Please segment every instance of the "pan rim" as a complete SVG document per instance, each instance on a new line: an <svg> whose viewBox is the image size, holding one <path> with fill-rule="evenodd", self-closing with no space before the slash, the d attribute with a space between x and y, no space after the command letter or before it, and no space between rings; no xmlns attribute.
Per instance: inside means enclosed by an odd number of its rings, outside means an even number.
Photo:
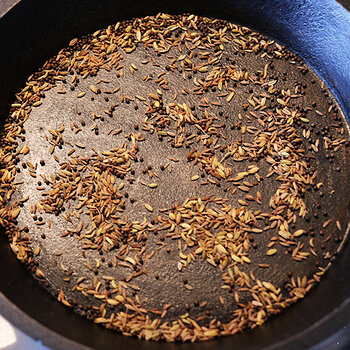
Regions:
<svg viewBox="0 0 350 350"><path fill-rule="evenodd" d="M0 291L0 306L2 313L10 322L30 336L41 339L44 344L58 349L62 348L77 349L90 349L90 348L69 339L53 331L37 321L21 310ZM318 321L317 324L312 325L303 331L296 334L297 337L302 336L306 336L309 332L313 332L322 327L328 321L330 321L335 318L340 314L347 311L350 315L350 296L336 309L334 311ZM21 1L19 0L6 0L0 4L0 19ZM292 338L286 339L263 349L276 349L294 340ZM344 323L337 328L337 330L341 329L346 324ZM4 6L9 6L3 10Z"/></svg>

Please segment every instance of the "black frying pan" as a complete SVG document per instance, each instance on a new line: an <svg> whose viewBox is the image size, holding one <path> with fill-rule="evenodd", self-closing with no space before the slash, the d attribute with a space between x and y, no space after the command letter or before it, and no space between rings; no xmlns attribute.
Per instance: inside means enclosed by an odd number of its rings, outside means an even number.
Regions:
<svg viewBox="0 0 350 350"><path fill-rule="evenodd" d="M256 29L277 39L302 56L321 76L332 90L346 115L350 117L350 14L333 0L299 0L289 1L265 0L174 1L166 0L157 2L152 0L127 2L108 0L64 1L30 0L23 1L3 0L0 5L0 38L1 42L0 65L0 113L5 117L14 93L20 89L27 77L33 72L49 57L53 55L71 39L123 19L157 13L161 11L171 13L191 12L238 22ZM340 256L332 266L324 280L306 299L252 332L198 344L177 344L151 343L119 335L100 328L67 310L42 289L16 260L3 236L0 235L0 312L14 324L35 338L40 338L46 345L56 349L82 349L86 346L98 349L136 348L143 349L213 349L301 349L308 348L331 349L350 349L350 337L347 327L350 327L350 245L346 243Z"/></svg>

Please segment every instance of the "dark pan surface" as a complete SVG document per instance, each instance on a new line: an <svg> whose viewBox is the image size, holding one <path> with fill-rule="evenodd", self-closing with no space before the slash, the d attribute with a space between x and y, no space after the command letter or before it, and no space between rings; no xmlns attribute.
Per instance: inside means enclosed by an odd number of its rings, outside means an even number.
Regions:
<svg viewBox="0 0 350 350"><path fill-rule="evenodd" d="M64 327L68 324L65 322L55 322L56 315L61 315L65 321L65 317L73 322L81 323L86 331L88 329L90 330L88 332L84 331L80 328L81 333L80 335L81 337L86 339L86 343L91 344L97 344L93 346L98 348L102 347L103 342L108 338L114 338L118 339L118 342L127 342L133 344L139 344L139 346L146 347L153 346L151 347L162 346L155 344L146 344L140 343L132 338L132 340L128 339L124 339L124 337L119 337L106 332L104 339L100 337L93 336L93 334L100 333L104 333L104 331L99 329L92 325L87 325L79 319L74 317L69 313L66 312L66 310L62 310L62 306L53 306L51 309L51 300L44 293L41 295L42 291L37 288L37 286L33 286L33 292L31 292L38 296L36 297L37 303L31 303L27 303L29 296L26 292L25 298L23 298L23 294L19 293L13 293L16 289L18 292L18 284L12 282L16 281L19 274L13 274L11 269L4 269L6 270L1 272L5 275L0 279L6 282L4 288L4 293L10 297L17 297L16 303L20 306L30 314L36 313L35 312L37 304L42 304L46 300L50 306L50 312L48 313L43 312L42 315L36 315L39 317L43 317L40 321L44 323L49 322L53 322L55 325L55 327L62 327L61 332L65 334L69 333L69 328L72 332L76 332L75 335L79 334L73 327ZM338 268L332 267L333 271L329 273L327 280L330 280L330 278L333 278L333 282L336 281L336 283L341 283L341 278L343 278L343 275L340 267L339 269L339 264L344 264L341 260L347 259L346 258L346 246L345 249L344 256L341 257L340 260L335 263ZM314 319L319 319L321 314L331 305L323 305L322 310L316 308L313 310L313 306L311 301L306 300L304 303L303 301L304 309L308 304L313 312ZM345 288L343 292L341 288L336 290L336 291L332 290L333 295L329 303L333 302L337 303L337 300L343 299L347 294ZM262 337L262 344L264 344L264 340L265 338L266 344L270 342L268 332L269 327L273 329L274 325L267 325L266 328L264 327L265 330L259 330L254 332L254 335L257 331L257 337L259 337L259 333ZM289 320L293 316L282 316L277 319L272 321L271 323L275 322L275 327L279 327L281 322L283 327L283 317ZM321 299L317 299L322 301L322 291L322 287L329 291L326 287L320 286L312 293L315 295L320 295ZM249 335L240 336L240 341L242 341L242 346L245 342L249 342ZM220 340L218 344L229 344L227 339L223 340ZM297 313L298 306L288 312L289 313ZM293 325L300 326L297 321L297 315L293 321ZM16 270L17 262L12 262L11 266ZM27 280L25 273L23 276L23 281ZM337 299L336 293L338 292L341 298ZM55 315L53 320L49 320L51 316L49 315ZM101 24L96 21L98 28L103 22L101 20ZM96 27L87 29L92 32ZM4 245L3 248L6 252L7 248L4 243ZM32 312L27 308L33 308ZM201 344L201 347L210 345L205 345ZM9 260L12 261L12 257L9 257ZM180 345L185 347L190 345ZM29 285L32 283L28 280ZM286 332L283 337L287 336ZM102 343L94 343L97 341ZM30 287L30 291L32 290L31 285ZM317 303L315 298L314 303ZM49 309L44 308L44 311ZM312 317L307 321L309 322ZM5 258L7 254L4 254ZM338 277L337 274L341 274ZM327 294L327 291L323 292ZM53 309L55 311L53 314ZM56 330L60 332L57 328ZM346 260L345 260L345 264L346 264ZM6 274L10 274L7 276ZM287 328L280 328L285 329ZM343 203L346 204L346 202ZM13 290L10 289L13 288ZM285 331L288 332L288 330Z"/></svg>
<svg viewBox="0 0 350 350"><path fill-rule="evenodd" d="M136 175L129 174L123 179L117 179L116 184L125 186L119 192L129 194L125 204L126 208L119 216L141 222L145 218L150 222L155 216L164 215L157 209L170 208L190 198L211 196L228 199L228 204L236 208L242 206L236 201L244 199L246 193L240 190L232 194L233 186L228 182L221 182L220 187L207 182L214 179L187 160L187 154L200 146L196 143L186 148L172 148L167 137L161 143L156 135L152 136L142 129L146 106L133 96L146 97L157 89L156 83L144 81L144 75L164 73L168 60L164 57L157 58L150 50L136 50L134 54L123 56L124 76L118 79L116 69L109 72L101 70L96 77L82 79L74 91L70 91L70 77L45 94L42 106L34 108L24 126L26 131L24 144L30 148L30 153L20 158L20 172L15 179L22 182L14 200L30 197L17 219L19 227L27 226L34 247L41 247L40 255L35 258L49 285L49 289L56 297L61 288L68 301L76 300L81 306L93 305L99 307L100 302L93 297L87 298L71 289L80 277L85 276L84 285L91 286L95 277L104 284L103 276L111 276L118 281L131 275L130 267L115 266L114 257L120 254L118 248L107 252L103 249L99 252L95 249L80 249L91 240L79 240L76 234L60 237L70 229L77 228L79 220L74 217L71 223L65 221L62 215L44 214L30 214L29 208L46 197L40 194L51 189L45 184L40 175L49 180L51 174L58 174L59 164L49 153L51 145L47 140L50 134L49 130L57 130L64 124L62 149L55 148L54 154L61 163L73 160L66 154L74 147L74 156L88 157L97 150L98 154L127 142L125 135L141 132L145 140L137 143L139 150L136 156L139 161L131 165ZM310 237L314 237L314 248L318 255L309 257L303 261L294 261L291 256L296 245L285 248L276 243L278 254L270 257L266 256L270 239L276 236L276 229L271 229L263 233L251 234L251 243L255 248L248 250L251 264L240 266L240 270L248 274L252 271L260 281L268 281L281 289L287 295L284 285L290 282L291 276L311 279L313 274L328 266L340 244L343 233L336 227L335 219L345 228L349 219L347 214L348 202L347 192L341 189L349 187L347 149L344 145L337 153L323 148L321 130L331 122L336 124L338 116L327 112L333 101L322 91L321 83L311 71L304 75L297 66L301 63L291 64L286 60L274 60L274 69L268 69L269 80L278 80L275 88L294 91L295 81L299 81L306 86L304 96L296 98L295 103L301 109L312 108L306 115L313 127L309 145L306 141L302 148L317 158L309 166L319 171L315 182L324 184L319 190L310 185L304 199L309 212L306 217L297 219L296 225L290 225L290 232L303 228L309 233L296 239L296 243L302 243L306 247L301 251L308 251ZM164 320L172 321L186 312L186 304L191 307L190 315L195 319L210 311L209 321L214 317L224 323L237 306L232 294L221 289L222 277L220 271L200 258L178 272L177 264L180 260L178 246L182 240L166 238L167 230L158 232L157 237L149 232L147 242L147 255L154 251L156 255L143 265L148 274L129 281L142 289L138 294L143 302L143 307L160 309L168 303L173 304ZM209 101L220 101L224 107L200 108L202 96L191 95L181 97L181 90L185 88L191 91L194 85L191 79L183 80L181 73L171 72L165 75L165 79L169 79L169 90L163 91L163 99L165 107L173 102L174 90L177 94L176 103L187 103L195 107L199 119L205 109L218 116L220 110L223 115L215 124L225 123L227 127L221 131L228 139L219 139L218 145L242 139L248 143L253 137L246 133L243 137L239 127L231 128L239 123L238 114L246 115L241 107L249 95L248 89L253 87L255 94L263 93L265 89L250 85L237 88L233 102L229 103L223 98L219 99L220 91L205 93ZM280 185L271 177L254 186L248 193L254 196L257 190L262 194L262 206L251 203L247 207L252 211L260 209L269 212L268 202ZM251 76L271 59L256 59L254 55L235 55L231 50L225 50L223 55L233 59L236 67L245 67ZM259 174L264 177L268 174L270 165L263 159L255 163L247 161L232 163L232 178L251 164L256 164L260 167ZM39 163L36 178L31 177L27 167L23 167L24 162ZM333 139L347 138L347 133L340 135L340 128L332 130L327 135ZM318 153L311 153L311 146L317 138L321 140ZM150 56L157 60L157 66L140 63L146 58L151 61ZM248 124L243 117L242 124L248 127L260 127L252 119ZM90 90L91 85L101 87L102 93L97 95ZM103 113L111 106L117 106L111 117ZM193 307L194 300L209 303L204 307ZM120 96L134 98L130 103L121 103ZM144 203L150 203L154 210L151 214L144 207ZM250 297L241 292L239 301L243 303ZM68 126L75 124L82 130L76 133ZM138 70L131 75L127 70L133 64ZM191 177L202 173L204 177L192 182ZM120 87L118 94L103 93ZM39 222L51 221L52 225L37 226ZM151 167L153 176L143 172L147 167ZM156 189L150 189L148 183L159 183ZM252 175L246 179L252 183L258 183ZM269 264L270 268L258 268L261 263ZM121 131L117 135L107 134L112 130ZM103 117L94 120L91 117L94 113ZM323 224L330 219L334 221L324 228ZM77 99L77 94L87 92L84 97ZM82 213L84 225L90 222ZM133 258L136 252L131 251L126 256ZM225 153L216 152L217 157L222 158ZM45 166L40 165L39 159L45 159ZM191 286L193 290L186 289L183 282ZM167 164L168 168L162 171L160 166ZM219 297L223 298L225 305L219 303ZM177 55L175 49L167 55ZM197 134L197 129L191 128L191 133ZM205 79L198 72L197 79ZM84 144L84 149L80 148L75 144ZM338 164L342 164L340 171L336 171ZM100 267L96 268L96 260L100 261ZM73 202L72 210L79 203ZM98 83L102 79L110 83ZM90 127L96 127L98 135ZM282 72L288 72L283 79ZM328 252L329 258L323 258Z"/></svg>

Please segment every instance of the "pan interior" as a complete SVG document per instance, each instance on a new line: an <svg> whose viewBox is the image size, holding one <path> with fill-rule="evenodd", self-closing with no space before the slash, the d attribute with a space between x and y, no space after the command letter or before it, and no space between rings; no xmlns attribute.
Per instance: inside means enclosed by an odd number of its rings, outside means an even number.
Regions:
<svg viewBox="0 0 350 350"><path fill-rule="evenodd" d="M68 104L73 94L69 92L62 98L57 99L57 95L52 95L52 97L49 92L47 98L46 97L47 104L44 103L44 105L36 110L39 115L39 113L49 116L47 126L51 128L49 125L52 121L52 128L57 128L61 122L60 118L65 121L74 115L77 110L77 106L75 103L72 107L72 109L67 112L67 100ZM345 174L347 168L346 161L342 160L347 158L340 156L340 159L335 159L334 163L340 162L344 162L344 167L340 173L335 172L335 178L333 172L335 171L330 167L324 167L329 173L325 172L324 179L325 183L328 179L333 178L335 183L344 183L342 178L343 170ZM29 125L28 131L31 130L35 131L26 135L28 142L36 142L38 134L39 134L44 130L41 130L42 126L35 122L33 117L32 119L34 123ZM151 152L147 152L147 146L146 148L146 152L142 155L144 159L144 163L150 164L152 168L156 167L160 159L164 159L164 154L156 154L155 156L149 157ZM319 90L315 87L315 91L311 92L309 96L311 100L315 99L319 105L327 105L329 100L321 94ZM345 197L345 191L341 191L337 190L336 192L339 196L344 195L344 197L339 197L337 203L343 203L345 208L337 213L344 213L342 220L344 220L343 225L347 226L346 225L347 216L346 218L346 211L347 203ZM48 249L47 251L53 253L53 252L58 253L56 250L57 246L61 246L63 251L65 249L65 245L61 243L57 244L55 240L51 241L52 245L50 243L50 235L48 235L48 239L45 240L45 245L47 245ZM178 183L179 179L183 176L193 175L191 174L186 174L186 164L182 164L181 169L177 175L175 172L175 179L169 179L169 181L173 181L173 183ZM134 121L129 124L131 125L125 125L127 123L124 121L116 120L116 124L114 126L113 123L114 119L109 120L108 124L111 125L110 128L117 128L121 125L117 123L122 123L127 127L131 130L133 129L135 124ZM78 108L82 109L83 115L88 115L92 112L90 103L85 103L84 106L81 106ZM60 275L55 271L55 267L51 266L47 262L48 269L44 271L52 274L56 277ZM199 271L204 275L198 275L198 286L203 278L208 278L208 271L204 269L204 271ZM167 201L170 199L175 197L174 193L170 192L164 192L160 194L162 194L163 196L160 196L158 200L164 199L164 196L164 195L168 195ZM106 140L97 141L93 135L91 139L94 143L103 150L103 144ZM309 79L302 76L299 77L304 80L310 79L310 86L312 86L311 82L312 78L317 80L317 78L311 71L308 75ZM185 197L186 198L193 195L193 186L187 189L187 194ZM125 89L127 94L135 93L135 89L131 89L126 86ZM79 260L74 258L74 261L69 262L74 270L74 264L79 264ZM323 203L327 203L326 207L329 208L334 207L334 203L328 205L327 198L325 198ZM107 125L105 131L102 123L99 129L101 134L107 131ZM140 57L135 59L137 63L143 58L144 52L140 52ZM133 117L137 118L137 112L133 112L132 115L128 116L128 121ZM336 249L336 245L332 240L329 250ZM92 80L85 83L89 85L84 86L85 89L92 83L96 83L96 81ZM71 256L73 256L71 253L71 245L66 245L68 251ZM105 76L99 75L98 80L102 78L108 80L108 75ZM278 278L280 277L279 274L280 271L276 269L276 273L274 275ZM193 274L189 273L188 277L185 276L184 279L192 278ZM223 316L223 310L217 310L218 314ZM277 62L277 67L276 72L284 69L279 67ZM173 156L171 147L168 151L170 156ZM329 160L324 159L323 162L328 165ZM319 121L317 115L314 115L315 121ZM99 101L93 104L94 108L98 105ZM80 92L77 89L74 93L74 96ZM170 276L167 276L164 272L164 279L166 279ZM159 280L161 282L163 277L161 273ZM45 265L44 255L42 255L43 263ZM103 108L103 100L99 108ZM123 115L127 115L127 111L123 111ZM66 153L67 150L62 149L62 153ZM193 267L198 274L198 268ZM199 290L200 293L205 293L203 290ZM321 128L325 126L322 125L317 125ZM62 266L57 265L62 271ZM36 139L30 139L35 135ZM198 298L200 298L202 294L198 294ZM196 280L192 284L196 285ZM251 69L255 68L253 64ZM185 185L183 187L186 191L186 187ZM51 113L54 109L55 113ZM54 282L54 278L50 280ZM39 153L41 148L38 148ZM164 290L165 294L168 291ZM142 166L139 167L141 171ZM181 280L180 284L184 282ZM151 283L154 285L155 281ZM180 200L181 203L184 199ZM162 262L162 259L158 260ZM65 262L63 264L65 267ZM58 91L51 91L56 92ZM317 84L314 85L317 86ZM139 92L142 93L142 91ZM186 181L183 182L186 183ZM183 193L186 193L185 191ZM70 240L73 241L73 239ZM159 268L159 266L156 267Z"/></svg>

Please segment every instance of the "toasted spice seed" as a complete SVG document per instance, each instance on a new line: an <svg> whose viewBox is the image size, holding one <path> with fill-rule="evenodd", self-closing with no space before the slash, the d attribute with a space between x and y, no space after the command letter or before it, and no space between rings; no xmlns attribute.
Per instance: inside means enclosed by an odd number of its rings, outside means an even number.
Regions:
<svg viewBox="0 0 350 350"><path fill-rule="evenodd" d="M299 229L301 230L296 230L298 231L294 232L293 236L296 237L298 237L306 233L305 230Z"/></svg>
<svg viewBox="0 0 350 350"><path fill-rule="evenodd" d="M84 144L80 143L76 143L76 146L80 148L85 148L86 146Z"/></svg>
<svg viewBox="0 0 350 350"><path fill-rule="evenodd" d="M266 253L266 255L270 256L276 254L277 253L277 249L273 248L274 249L269 249Z"/></svg>
<svg viewBox="0 0 350 350"><path fill-rule="evenodd" d="M336 223L336 225L339 231L343 230L342 229L341 224L339 220L337 220Z"/></svg>
<svg viewBox="0 0 350 350"><path fill-rule="evenodd" d="M149 211L152 212L153 212L153 209L151 205L147 203L144 203L145 208Z"/></svg>
<svg viewBox="0 0 350 350"><path fill-rule="evenodd" d="M90 90L96 94L98 94L98 90L97 89L94 85L90 85Z"/></svg>
<svg viewBox="0 0 350 350"><path fill-rule="evenodd" d="M226 100L228 101L226 102L230 102L234 96L235 92L233 90L228 96Z"/></svg>
<svg viewBox="0 0 350 350"><path fill-rule="evenodd" d="M40 254L40 246L37 246L34 250L34 255L36 255L36 256Z"/></svg>
<svg viewBox="0 0 350 350"><path fill-rule="evenodd" d="M19 170L43 182L37 186L41 200L24 208L32 214L34 223L41 231L46 223L41 215L57 215L67 220L67 226L61 236L76 238L82 245L84 259L92 276L78 278L71 291L94 299L94 303L81 309L98 323L148 340L185 341L206 340L217 336L240 332L243 328L261 325L269 315L279 312L306 294L325 271L321 267L313 276L289 275L285 286L274 285L240 269L251 264L267 269L271 266L254 261L251 250L265 245L257 244L254 237L262 235L269 240L267 255L275 255L278 248L299 264L312 259L333 259L328 247L333 237L327 232L334 227L329 219L319 233L309 230L310 213L304 198L312 191L328 185L312 168L312 159L318 150L320 137L332 162L331 152L342 152L342 146L347 140L333 134L342 133L341 126L327 129L320 125L312 126L311 107L296 108L306 88L300 81L293 87L283 87L283 77L277 81L270 73L275 58L283 57L294 62L303 75L306 69L295 56L271 40L259 36L248 29L225 22L192 15L173 16L159 15L117 24L97 31L86 38L70 40L69 47L57 55L51 67L49 61L41 72L33 76L12 105L14 121L7 125L6 146L0 148L0 162L6 166L0 169L0 217L2 221L17 220L25 201L7 206L15 191L14 157L20 154L24 165ZM141 63L159 68L160 73L148 72L143 81L159 85L150 93L145 90L145 97L116 95L124 106L130 105L135 114L135 98L146 111L145 118L136 124L129 134L123 135L123 129L109 129L107 136L125 137L125 143L105 151L76 155L88 151L83 143L74 144L62 136L64 126L47 132L49 152L59 168L52 176L37 171L37 164L29 163L21 123L30 113L26 106L41 106L41 100L54 82L58 85L58 94L66 93L64 86L68 79L74 91L80 80L104 70L121 79L126 74L135 76L142 68L133 63L125 65L125 52L131 58L144 44L149 51L147 57ZM138 293L137 276L148 274L142 265L165 247L167 253L176 252L178 274L188 273L188 266L199 261L217 268L223 280L221 288L232 293L236 305L228 323L222 325L214 317L215 311L207 309L195 321L191 317L191 307L207 307L207 302L188 301L185 314L170 322L166 318L170 303L162 309L145 309ZM170 160L174 163L159 166L173 176L184 163L177 150L188 150L187 162L202 173L191 177L192 182L203 178L204 197L191 197L178 204L177 197L168 208L158 208L160 215L148 220L130 221L128 211L136 201L131 195L139 183L137 161L148 163L148 155L135 157L150 134L176 151ZM23 231L19 226L7 228L12 250L44 283L45 273L33 265L39 248L31 247L29 230ZM258 72L234 63L232 56L225 58L225 48L229 45L238 53L265 60ZM247 94L240 113L236 116L226 115L219 109L228 105L239 90ZM98 136L107 132L99 125L114 114L116 104L107 107L103 113L93 112L94 123L90 129ZM178 92L168 93L172 74L180 74L188 84L180 87L187 102L179 102ZM128 272L122 279L101 275L104 265ZM63 280L68 285L76 280L72 271L58 261L65 276ZM68 307L75 306L63 287L56 298ZM145 168L145 175L163 181L156 171L160 164ZM70 149L67 159L59 159L59 149L67 145L85 150ZM100 94L106 80L101 79L89 88L95 94ZM303 239L306 234L324 239L320 248L313 238L309 240L310 250ZM106 91L105 102L112 102L120 87ZM323 118L335 111L333 105L315 113ZM271 195L265 188L266 178L276 187ZM317 208L310 218L332 214ZM226 192L227 198L211 195L212 189ZM155 250L147 238L154 233L157 238ZM69 129L77 135L80 129L73 121ZM188 280L181 277L182 287L191 290ZM89 261L87 257L93 249L98 257ZM311 156L305 151L302 142L309 143ZM225 305L225 299L219 295L217 305ZM269 170L255 166L268 162ZM305 230L295 228L305 220ZM342 227L340 220L333 219L340 231ZM153 211L151 205L144 203L147 211ZM144 185L154 189L156 182ZM227 125L233 133L226 135ZM323 249L322 257L316 249ZM199 101L190 103L193 97ZM178 249L171 246L176 242Z"/></svg>

